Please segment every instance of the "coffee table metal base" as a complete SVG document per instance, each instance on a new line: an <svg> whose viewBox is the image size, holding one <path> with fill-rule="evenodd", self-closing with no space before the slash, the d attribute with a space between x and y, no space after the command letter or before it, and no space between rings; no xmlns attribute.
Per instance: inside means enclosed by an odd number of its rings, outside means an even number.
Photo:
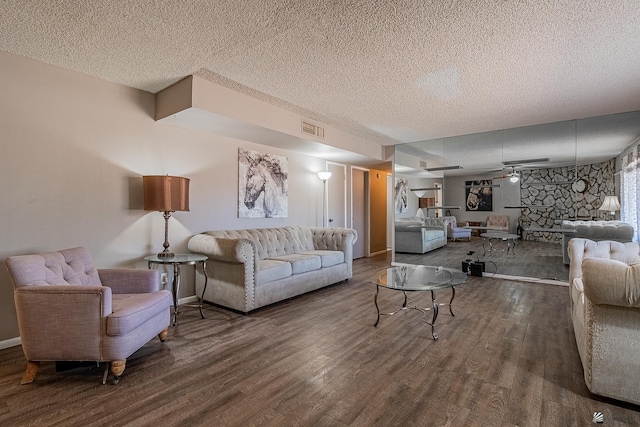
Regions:
<svg viewBox="0 0 640 427"><path fill-rule="evenodd" d="M422 313L422 321L431 326L432 336L434 340L438 340L438 336L435 332L435 323L439 313L439 306L448 306L451 315L455 316L452 310L452 303L455 297L455 288L451 286L452 294L449 303L437 303L435 299L435 290L430 291L431 295L432 305L431 307L419 307L413 304L411 300L407 295L407 291L403 291L404 297L404 301L401 307L394 312L386 313L381 313L377 302L380 286L381 285L376 285L376 292L374 298L374 302L377 312L377 319L374 325L376 328L380 320L380 316L384 315L391 316L405 310L415 310ZM429 311L433 311L431 321L428 320Z"/></svg>

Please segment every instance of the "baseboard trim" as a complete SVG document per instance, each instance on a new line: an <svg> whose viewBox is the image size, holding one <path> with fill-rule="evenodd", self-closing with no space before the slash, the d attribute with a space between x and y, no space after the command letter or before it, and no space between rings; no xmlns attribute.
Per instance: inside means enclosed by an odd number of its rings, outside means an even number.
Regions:
<svg viewBox="0 0 640 427"><path fill-rule="evenodd" d="M181 298L178 301L178 305L185 304L199 303L200 300L198 296L194 295L192 296Z"/></svg>
<svg viewBox="0 0 640 427"><path fill-rule="evenodd" d="M531 277L521 276L508 275L500 274L484 273L484 277L495 278L507 280L521 281L528 282L543 284L547 284L559 286L563 286L568 287L570 283L566 282L552 279L544 279Z"/></svg>
<svg viewBox="0 0 640 427"><path fill-rule="evenodd" d="M15 337L17 338L13 338L6 340L0 341L0 350L12 347L21 345L21 338L19 337Z"/></svg>
<svg viewBox="0 0 640 427"><path fill-rule="evenodd" d="M383 254L385 254L390 250L386 250L386 249L384 250L371 253L370 254L371 257Z"/></svg>

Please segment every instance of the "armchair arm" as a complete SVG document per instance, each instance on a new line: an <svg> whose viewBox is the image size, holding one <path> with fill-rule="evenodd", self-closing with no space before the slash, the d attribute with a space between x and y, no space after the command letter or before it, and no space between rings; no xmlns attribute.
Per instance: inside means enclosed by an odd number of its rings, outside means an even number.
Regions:
<svg viewBox="0 0 640 427"><path fill-rule="evenodd" d="M640 308L640 264L628 265L623 262L615 260L599 258L588 258L583 260L582 264L583 280L585 296L594 304L602 304L626 307L633 307Z"/></svg>
<svg viewBox="0 0 640 427"><path fill-rule="evenodd" d="M128 293L132 294L137 293L148 293L160 291L161 287L160 274L158 270L130 269L98 269L100 280L103 286L111 287L112 293L117 294Z"/></svg>
<svg viewBox="0 0 640 427"><path fill-rule="evenodd" d="M28 360L40 361L53 360L100 360L102 355L100 342L106 323L105 319L112 311L112 293L109 287L99 286L49 285L25 286L16 289L14 295L17 317L24 353Z"/></svg>

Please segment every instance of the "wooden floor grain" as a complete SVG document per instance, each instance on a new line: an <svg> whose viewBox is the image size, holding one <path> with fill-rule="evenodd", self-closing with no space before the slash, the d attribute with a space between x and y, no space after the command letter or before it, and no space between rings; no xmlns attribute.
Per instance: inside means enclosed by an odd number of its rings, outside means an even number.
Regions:
<svg viewBox="0 0 640 427"><path fill-rule="evenodd" d="M0 425L5 426L173 426L427 426L592 426L593 411L604 412L605 425L640 426L640 407L591 395L586 388L569 318L567 287L487 278L472 277L456 291L453 316L442 309L436 323L439 341L432 341L429 326L422 323L420 313L409 311L383 317L375 329L374 287L369 281L373 272L390 264L389 255L355 260L353 279L243 315L209 305L202 321L196 309L185 307L177 327L171 327L167 342L152 341L130 357L119 385L101 385L101 368L80 368L56 374L53 363L45 363L33 385L19 385L25 362L20 346L0 351ZM401 295L383 288L378 299L383 311L391 311L401 304ZM446 302L450 295L447 289L436 294ZM428 306L427 294L414 297Z"/></svg>

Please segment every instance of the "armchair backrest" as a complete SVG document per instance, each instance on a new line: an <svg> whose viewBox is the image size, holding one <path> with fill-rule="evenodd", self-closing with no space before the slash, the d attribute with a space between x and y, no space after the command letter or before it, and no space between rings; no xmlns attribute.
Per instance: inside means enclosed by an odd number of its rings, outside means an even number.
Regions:
<svg viewBox="0 0 640 427"><path fill-rule="evenodd" d="M15 289L23 286L44 285L78 285L101 286L99 275L91 256L85 248L79 247L53 252L48 252L39 254L14 256L5 259Z"/></svg>
<svg viewBox="0 0 640 427"><path fill-rule="evenodd" d="M456 228L457 226L456 217L454 216L445 216L442 218L448 221L448 225L452 228Z"/></svg>
<svg viewBox="0 0 640 427"><path fill-rule="evenodd" d="M503 228L507 230L510 228L509 223L509 216L505 215L489 215L486 222L486 226L489 227L498 227Z"/></svg>

